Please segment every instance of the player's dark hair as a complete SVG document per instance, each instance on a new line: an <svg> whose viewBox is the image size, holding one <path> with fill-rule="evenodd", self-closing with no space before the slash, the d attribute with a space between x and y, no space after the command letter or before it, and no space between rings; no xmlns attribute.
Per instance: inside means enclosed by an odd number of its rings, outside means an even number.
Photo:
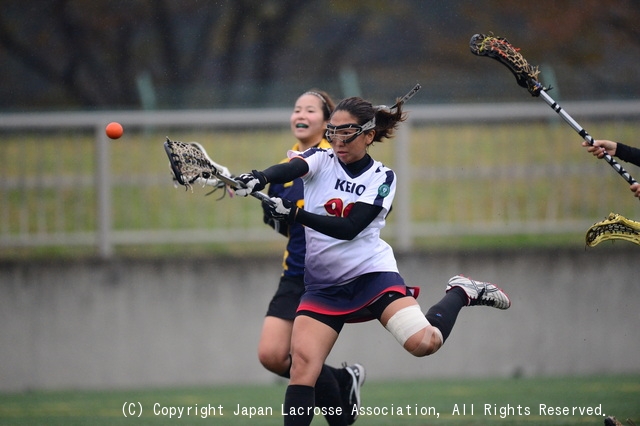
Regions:
<svg viewBox="0 0 640 426"><path fill-rule="evenodd" d="M356 118L357 124L362 125L370 121L375 117L375 133L373 142L380 142L385 138L393 138L395 129L398 127L399 123L406 120L406 115L402 110L402 104L391 110L385 106L378 107L359 97L351 97L343 100L336 106L334 112L340 110L347 112Z"/></svg>
<svg viewBox="0 0 640 426"><path fill-rule="evenodd" d="M302 94L304 95L309 94L318 97L322 101L323 107L323 112L325 121L328 121L335 107L335 103L331 97L327 92L313 88Z"/></svg>

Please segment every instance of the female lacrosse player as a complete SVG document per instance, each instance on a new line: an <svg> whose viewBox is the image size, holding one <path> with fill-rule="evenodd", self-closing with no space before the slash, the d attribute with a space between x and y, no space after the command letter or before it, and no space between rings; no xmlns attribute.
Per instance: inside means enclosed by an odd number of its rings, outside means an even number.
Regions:
<svg viewBox="0 0 640 426"><path fill-rule="evenodd" d="M305 233L303 226L298 223L289 224L283 220L274 219L265 212L264 221L288 239L283 262L284 269L280 279L278 288L269 305L263 324L258 350L259 360L266 369L288 379L291 365L290 346L293 323L304 287ZM342 414L327 413L325 417L330 426L339 426L352 424L356 418L348 408L360 402L360 388L364 381L365 370L358 364L339 369L323 364L315 386L315 398L316 406L327 409L343 407ZM318 90L311 90L302 94L296 101L290 119L291 130L298 142L291 148L296 151L303 151L311 147L330 148L329 144L324 138L325 129L335 104L326 92ZM267 193L272 197L279 197L292 201L300 208L304 206L302 180L297 178L285 183L272 183Z"/></svg>
<svg viewBox="0 0 640 426"><path fill-rule="evenodd" d="M614 156L624 161L629 162L637 166L640 166L640 149L623 144L608 140L595 140L593 146L583 140L582 146L587 147L587 151L591 153L598 158L602 158L606 151L610 156ZM630 190L634 193L635 197L640 198L640 183L637 183L630 186Z"/></svg>
<svg viewBox="0 0 640 426"><path fill-rule="evenodd" d="M393 251L379 236L396 191L396 177L393 171L368 155L369 146L392 136L399 123L405 119L401 103L393 108L376 107L361 98L347 98L338 104L327 125L326 135L331 149L313 148L301 153L290 153L290 161L239 176L237 180L245 189L235 190L240 195L245 196L264 187L267 183L286 182L301 176L304 183L304 209L285 199L274 197L269 212L272 217L305 226L307 248L304 291L292 329L292 365L283 410L285 425L310 425L314 414L314 385L324 362L346 322L378 319L406 350L416 357L435 353L446 340L462 307L473 305L487 305L506 310L511 303L507 295L493 284L475 281L461 276L455 276L449 280L444 297L424 315L412 292L399 274Z"/></svg>

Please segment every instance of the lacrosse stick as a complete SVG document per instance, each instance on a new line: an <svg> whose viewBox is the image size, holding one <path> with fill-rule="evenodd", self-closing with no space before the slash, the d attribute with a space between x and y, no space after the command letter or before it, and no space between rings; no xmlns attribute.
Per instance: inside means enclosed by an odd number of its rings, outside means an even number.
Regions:
<svg viewBox="0 0 640 426"><path fill-rule="evenodd" d="M548 95L547 90L538 80L539 70L537 66L531 66L523 56L519 53L519 49L510 44L505 38L482 34L475 34L470 41L470 48L472 53L479 56L487 56L495 59L507 67L515 76L518 84L527 89L532 96L541 98L557 113L590 145L594 145L594 139L553 99ZM605 152L604 158L614 169L621 176L630 184L638 183L611 155Z"/></svg>
<svg viewBox="0 0 640 426"><path fill-rule="evenodd" d="M227 168L218 164L211 160L202 146L196 142L188 143L177 141L172 141L167 137L164 147L166 153L169 159L171 168L176 182L190 189L196 181L205 185L212 186L216 188L227 187L234 189L239 189L239 183L232 178L231 174ZM273 205L273 202L267 195L261 192L255 192L250 195L261 200Z"/></svg>
<svg viewBox="0 0 640 426"><path fill-rule="evenodd" d="M218 199L222 199L227 193L232 194L227 185L219 179L214 177L206 179L199 177L194 180L204 186L210 186L214 189L204 195L206 196L210 195L220 189L224 189L222 196ZM223 175L232 176L227 168L216 163L208 157L208 155L202 146L196 142L189 142L188 144L195 148L199 149L203 154ZM172 167L172 174L174 185L177 188L180 183L177 179ZM191 188L186 187L187 190Z"/></svg>
<svg viewBox="0 0 640 426"><path fill-rule="evenodd" d="M624 424L617 420L615 416L609 416L605 418L604 423L605 426L624 426ZM631 419L627 418L626 421L629 426L635 426L635 424Z"/></svg>
<svg viewBox="0 0 640 426"><path fill-rule="evenodd" d="M634 243L640 245L640 222L635 221L628 219L621 215L613 213L610 213L608 217L601 221L594 224L587 230L586 237L586 242L587 246L593 247L603 241L619 239L629 241Z"/></svg>
<svg viewBox="0 0 640 426"><path fill-rule="evenodd" d="M385 109L390 112L402 105L412 98L421 88L421 84L416 84L410 91L397 101L394 105L389 108L385 105L381 105L376 108L382 109Z"/></svg>

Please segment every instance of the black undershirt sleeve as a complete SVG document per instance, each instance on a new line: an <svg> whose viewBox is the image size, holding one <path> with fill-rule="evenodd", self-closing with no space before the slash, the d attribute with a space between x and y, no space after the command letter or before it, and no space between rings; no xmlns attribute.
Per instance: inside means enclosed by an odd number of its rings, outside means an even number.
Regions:
<svg viewBox="0 0 640 426"><path fill-rule="evenodd" d="M293 181L296 178L304 176L309 170L307 162L300 158L294 158L287 162L271 166L264 170L262 172L269 183L277 183L282 184Z"/></svg>
<svg viewBox="0 0 640 426"><path fill-rule="evenodd" d="M324 216L308 212L302 209L298 210L294 221L331 237L343 240L352 240L370 224L375 219L382 209L382 206L376 206L361 202L357 202L353 206L347 217Z"/></svg>
<svg viewBox="0 0 640 426"><path fill-rule="evenodd" d="M352 208L347 217L324 216L308 212L302 209L298 209L295 219L296 222L329 236L337 239L346 240L352 240L370 224L378 215L383 208L380 206L376 206L360 202L356 202ZM304 176L309 170L308 164L302 158L293 158L288 162L275 165L268 168L262 171L268 182L273 183L284 183L289 182L296 178Z"/></svg>
<svg viewBox="0 0 640 426"><path fill-rule="evenodd" d="M616 156L622 160L640 166L640 149L632 147L618 142L616 150Z"/></svg>

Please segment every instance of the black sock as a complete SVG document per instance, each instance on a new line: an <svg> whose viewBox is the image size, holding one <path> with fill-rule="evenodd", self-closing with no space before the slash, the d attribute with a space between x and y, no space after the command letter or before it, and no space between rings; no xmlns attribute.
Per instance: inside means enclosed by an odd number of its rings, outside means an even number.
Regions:
<svg viewBox="0 0 640 426"><path fill-rule="evenodd" d="M343 414L346 407L343 403L342 390L340 384L340 378L342 374L348 374L342 369L337 369L324 364L315 385L315 403L316 407L327 408L325 418L330 426L347 426L346 416ZM328 413L335 413L337 408L343 408L340 415L334 414L332 415Z"/></svg>
<svg viewBox="0 0 640 426"><path fill-rule="evenodd" d="M467 296L465 291L459 287L454 287L448 291L442 299L428 310L426 317L431 325L439 329L442 334L444 343L450 334L460 311L467 303Z"/></svg>
<svg viewBox="0 0 640 426"><path fill-rule="evenodd" d="M347 408L343 401L345 390L344 392L340 384L351 377L344 369L339 369L323 364L320 374L316 382L315 391L315 407L327 408L327 413L336 413L337 408L342 408L341 414L326 414L325 417L330 426L343 426L347 425L346 415L343 414ZM286 378L290 378L290 373L291 363L288 370L278 376Z"/></svg>
<svg viewBox="0 0 640 426"><path fill-rule="evenodd" d="M310 386L298 385L289 385L286 390L284 405L284 426L309 426L313 420L314 412L314 388Z"/></svg>

